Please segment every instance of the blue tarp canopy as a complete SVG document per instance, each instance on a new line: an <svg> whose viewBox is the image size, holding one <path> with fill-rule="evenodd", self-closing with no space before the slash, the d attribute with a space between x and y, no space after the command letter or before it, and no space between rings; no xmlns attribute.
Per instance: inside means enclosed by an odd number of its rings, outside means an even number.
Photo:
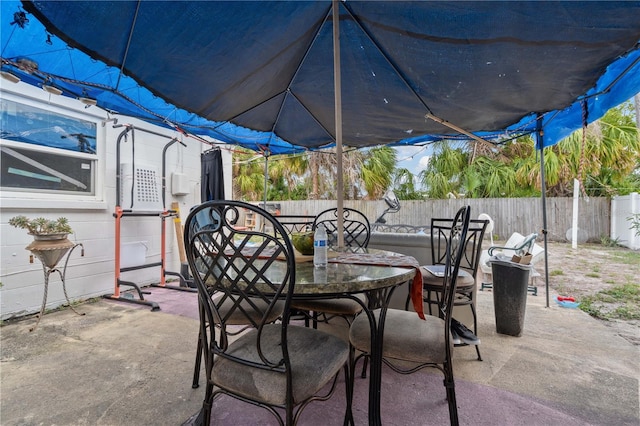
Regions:
<svg viewBox="0 0 640 426"><path fill-rule="evenodd" d="M53 85L67 96L92 98L108 110L258 150L267 149L273 154L332 146L335 142L332 1L44 1L22 2L1 1L2 69L33 85ZM348 1L339 3L343 145L357 148L385 144L419 144L447 138L468 138L467 131L491 140L535 132L540 121L545 145L552 145L583 124L583 101L591 122L611 108L640 92L640 1L544 2L444 2Z"/></svg>

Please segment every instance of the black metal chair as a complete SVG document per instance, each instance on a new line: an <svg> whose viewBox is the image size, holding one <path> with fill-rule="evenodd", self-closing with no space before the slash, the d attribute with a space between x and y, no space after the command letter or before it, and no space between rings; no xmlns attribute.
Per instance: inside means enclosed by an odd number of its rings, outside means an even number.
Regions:
<svg viewBox="0 0 640 426"><path fill-rule="evenodd" d="M274 217L278 218L277 219L283 226L289 235L296 232L301 232L310 230L312 227L316 216L302 215L279 215Z"/></svg>
<svg viewBox="0 0 640 426"><path fill-rule="evenodd" d="M395 309L388 309L386 313L383 341L383 362L393 370L401 374L409 374L426 367L436 368L443 372L451 424L458 425L458 418L452 362L451 317L455 295L459 269L465 246L469 224L470 209L468 206L459 210L453 221L454 225L451 229L447 239L446 255L444 261L444 276L441 282L440 291L442 295L438 305L439 315L427 315L425 320L421 320L415 312ZM366 315L358 315L352 323L349 334L352 347L352 360L351 371L355 371L355 363L362 357L369 357L371 342L369 319ZM379 316L381 310L375 310L372 315ZM354 356L356 350L362 352L358 357ZM350 377L354 381L354 374Z"/></svg>
<svg viewBox="0 0 640 426"><path fill-rule="evenodd" d="M349 353L348 343L338 337L321 331L289 324L289 308L295 287L295 262L292 245L282 225L271 215L259 207L236 201L210 201L194 208L185 221L185 249L198 291L200 310L200 340L204 353L206 380L205 400L197 422L209 425L215 396L225 394L246 402L265 408L275 416L280 424L295 424L305 406L312 401L329 399L335 390L338 373L343 369L346 377L346 393L347 404L345 420L351 417L348 359ZM235 227L240 209L248 209L270 226L271 232L265 233ZM229 337L228 328L233 328L238 322L252 326L234 340ZM330 388L326 393L318 394L330 382ZM273 324L273 318L279 316L282 320ZM284 416L279 413L277 408L284 409ZM279 306L284 301L284 310Z"/></svg>
<svg viewBox="0 0 640 426"><path fill-rule="evenodd" d="M484 234L489 221L485 220L470 220L468 231L463 246L463 256L461 260L459 273L454 301L454 306L469 305L473 318L473 331L477 337L477 318L475 306L476 282ZM431 243L432 265L427 265L422 267L424 301L428 304L429 314L432 314L432 307L440 303L442 287L442 276L434 275L432 266L445 264L451 231L455 223L452 219L438 219L434 218L431 222ZM478 360L482 361L479 345L474 345L476 349ZM455 346L467 346L462 343Z"/></svg>
<svg viewBox="0 0 640 426"><path fill-rule="evenodd" d="M351 319L362 311L362 306L354 300L348 299L336 298L332 299L302 300L292 302L293 308L308 315L306 321L308 326L308 318L312 320L314 328L317 328L318 317L323 315L323 321L327 322L332 318L337 316L343 318L349 326ZM343 212L344 240L345 247L360 248L366 248L370 238L371 226L365 215L358 210L345 208ZM338 211L336 207L324 211L316 216L312 227L314 231L319 224L324 224L327 234L329 247L337 247L338 243L337 232ZM365 297L360 294L359 298L364 301Z"/></svg>
<svg viewBox="0 0 640 426"><path fill-rule="evenodd" d="M267 311L268 305L264 300L258 298L252 301L260 310L246 310L247 301L241 301L239 308L235 306L235 302L229 298L224 298L218 306L218 310L226 320L227 327L226 332L228 336L234 336L242 333L247 329L252 327L252 324L259 321L263 313ZM210 215L210 210L200 210L194 217L188 226L192 235L200 231L213 228L213 221ZM199 335L198 339L192 384L192 388L198 388L200 375L202 357L203 353L202 341ZM269 311L268 322L274 322L280 319L284 308L284 301L277 301L275 307ZM214 298L218 296L212 286L208 288L210 296ZM248 322L243 311L248 313L253 316L253 322ZM199 305L201 311L199 315L203 318L202 305ZM238 225L234 221L233 226Z"/></svg>
<svg viewBox="0 0 640 426"><path fill-rule="evenodd" d="M343 234L345 247L357 247L366 248L369 242L371 229L370 223L366 216L361 212L357 210L349 208L343 208ZM338 246L338 208L332 208L319 213L315 218L312 228L314 231L318 225L322 223L325 227L328 238L328 246L333 247Z"/></svg>

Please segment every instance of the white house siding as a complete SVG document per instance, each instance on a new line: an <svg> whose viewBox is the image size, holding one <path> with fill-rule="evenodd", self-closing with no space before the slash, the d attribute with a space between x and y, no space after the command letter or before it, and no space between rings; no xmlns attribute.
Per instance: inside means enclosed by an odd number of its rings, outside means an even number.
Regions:
<svg viewBox="0 0 640 426"><path fill-rule="evenodd" d="M84 245L84 258L77 247L71 254L66 272L66 287L71 300L81 300L113 293L115 286L115 221L114 216L116 201L116 153L117 137L125 128L114 128L113 122L98 125L98 162L96 196L88 200L65 196L4 191L0 195L0 281L0 315L2 319L38 312L43 299L44 281L43 267L39 260L29 263L30 252L24 249L33 240L25 231L8 225L9 218L18 215L55 219L61 216L67 217L75 233L68 238ZM182 137L175 131L154 126L132 118L118 116L118 125L127 124L169 136L165 138L135 130L135 150L136 162L151 165L162 174L162 149L172 136L181 139L187 146L174 144L167 149L166 164L167 191L165 204L168 209L174 201L179 202L182 220L186 218L190 208L200 202L200 154L211 147L192 138ZM45 103L38 107L57 106L82 114L88 119L108 119L106 112L96 107L88 107L76 100L49 94L38 88L21 83L13 84L3 80L0 84L0 96L19 96L23 99L38 100ZM121 232L122 243L142 241L147 248L145 263L159 262L161 253L161 217L123 217ZM181 268L173 220L169 217L166 221L166 270L178 272ZM121 279L143 285L160 282L160 267L122 273ZM58 273L50 276L47 309L66 303ZM190 193L180 196L171 195L171 176L173 172L185 173ZM231 152L223 148L226 193L231 195ZM125 162L131 151L131 137L121 144L121 161ZM62 272L64 257L57 266ZM131 287L121 286L123 292Z"/></svg>

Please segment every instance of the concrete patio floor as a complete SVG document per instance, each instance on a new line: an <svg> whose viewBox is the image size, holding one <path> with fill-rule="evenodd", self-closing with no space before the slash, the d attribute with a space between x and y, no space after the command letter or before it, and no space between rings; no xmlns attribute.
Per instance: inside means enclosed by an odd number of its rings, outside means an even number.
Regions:
<svg viewBox="0 0 640 426"><path fill-rule="evenodd" d="M46 314L34 332L28 332L36 318L6 323L1 328L0 401L0 425L179 425L200 409L204 388L191 388L198 325L195 294L152 287L148 299L158 302L162 310L153 313L146 307L100 299L76 307L87 315L79 316L69 309ZM491 292L478 292L479 335L484 362L477 361L473 347L459 347L454 350L454 367L461 424L474 425L552 424L573 425L640 425L640 348L617 336L610 328L579 310L553 306L545 308L545 294L528 297L523 337L496 334ZM403 377L385 369L382 389L383 423L395 425L449 423L441 377L429 371ZM302 425L341 425L342 399L337 394L333 399L315 407L311 403L301 420ZM259 420L245 416L244 406L231 401L213 417L222 424L274 424L267 414ZM356 424L366 424L366 403L357 393L355 412ZM345 329L338 320L332 330L345 336ZM367 389L358 377L355 388Z"/></svg>

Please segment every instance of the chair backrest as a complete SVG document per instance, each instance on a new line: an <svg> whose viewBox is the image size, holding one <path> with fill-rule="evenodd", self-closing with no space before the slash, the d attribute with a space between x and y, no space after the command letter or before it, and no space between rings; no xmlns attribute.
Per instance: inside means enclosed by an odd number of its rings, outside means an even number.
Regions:
<svg viewBox="0 0 640 426"><path fill-rule="evenodd" d="M303 215L280 215L276 216L277 220L282 224L285 229L290 235L296 232L301 232L311 230L313 223L315 219L315 216Z"/></svg>
<svg viewBox="0 0 640 426"><path fill-rule="evenodd" d="M343 208L343 225L344 245L347 247L355 247L366 248L369 242L371 230L370 223L364 214L357 210L349 208ZM315 230L318 224L323 223L327 233L329 246L333 247L337 246L338 242L337 228L338 212L337 208L332 208L319 213L316 217L312 229Z"/></svg>
<svg viewBox="0 0 640 426"><path fill-rule="evenodd" d="M478 216L478 220L486 220L489 222L487 225L485 232L488 233L490 241L490 245L494 245L493 234L494 229L494 225L495 225L493 220L488 214L484 213L483 213Z"/></svg>
<svg viewBox="0 0 640 426"><path fill-rule="evenodd" d="M499 255L510 257L515 253L519 254L528 251L532 254L531 265L535 265L539 261L544 258L544 248L536 243L537 234L533 233L525 237L525 236L515 231L506 242L504 246L490 246L488 249L481 252L480 266L485 274L491 274L492 270L490 265L488 262L492 256Z"/></svg>
<svg viewBox="0 0 640 426"><path fill-rule="evenodd" d="M187 259L196 283L201 307L201 334L205 351L205 360L213 360L213 356L227 357L259 368L272 369L288 364L286 357L286 332L289 321L289 307L295 281L295 262L292 245L284 228L272 215L259 207L237 201L217 200L204 203L194 208L186 219L184 239ZM237 316L244 316L242 323L250 324L257 329L258 335L262 336L262 329L273 320L274 309L283 309L280 300L285 301L281 324L283 343L281 353L267 356L261 349L261 337L256 342L261 359L239 360L226 354L228 343L226 326L237 324ZM241 208L256 214L271 229L268 234L236 226ZM216 324L222 332L216 333L216 327L209 327L208 324Z"/></svg>
<svg viewBox="0 0 640 426"><path fill-rule="evenodd" d="M468 234L470 218L470 206L465 206L458 211L450 224L448 231L445 238L446 242L444 261L444 278L442 282L443 287L441 292L442 296L439 306L441 317L445 319L448 328L449 326L455 297L456 285L459 269L465 256ZM450 332L447 328L446 332Z"/></svg>
<svg viewBox="0 0 640 426"><path fill-rule="evenodd" d="M500 254L507 256L510 256L514 254L521 254L528 252L532 254L532 258L531 263L533 264L542 259L544 254L544 248L535 242L538 234L534 233L525 236L517 232L514 232L507 241L504 246L495 246L489 247L488 252L489 256Z"/></svg>
<svg viewBox="0 0 640 426"><path fill-rule="evenodd" d="M477 274L481 256L484 235L489 222L488 220L469 220L468 231L463 245L464 249L463 256L461 260L460 267L467 271L475 278ZM454 219L442 219L432 218L431 225L431 240L432 264L444 264L447 254L447 248L452 228L456 223Z"/></svg>

